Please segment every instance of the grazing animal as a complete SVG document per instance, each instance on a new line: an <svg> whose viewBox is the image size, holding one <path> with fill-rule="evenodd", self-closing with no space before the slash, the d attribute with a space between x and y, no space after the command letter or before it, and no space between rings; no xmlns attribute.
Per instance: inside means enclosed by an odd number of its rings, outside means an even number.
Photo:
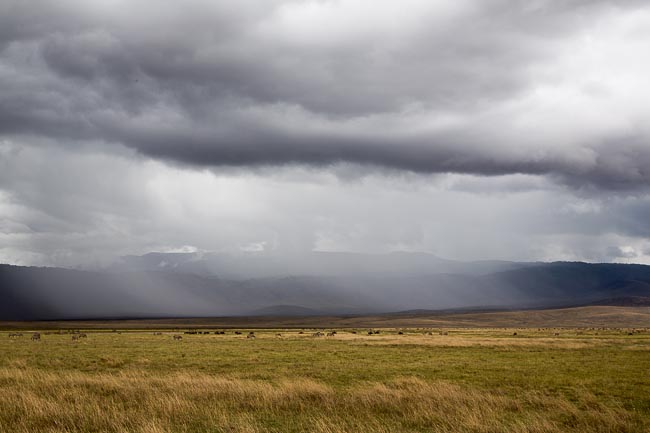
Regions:
<svg viewBox="0 0 650 433"><path fill-rule="evenodd" d="M233 332L237 335L241 335L242 333L239 331L238 331Z"/></svg>
<svg viewBox="0 0 650 433"><path fill-rule="evenodd" d="M404 333L402 331L398 331L398 335L403 335Z"/></svg>
<svg viewBox="0 0 650 433"><path fill-rule="evenodd" d="M370 331L368 331L368 335L373 335L374 333L372 330Z"/></svg>
<svg viewBox="0 0 650 433"><path fill-rule="evenodd" d="M162 333L162 332L154 332L153 336L154 335L158 336L163 334Z"/></svg>
<svg viewBox="0 0 650 433"><path fill-rule="evenodd" d="M181 340L184 338L180 335L174 335L173 338L173 340Z"/></svg>
<svg viewBox="0 0 650 433"><path fill-rule="evenodd" d="M282 337L282 334L280 333L276 333L276 337Z"/></svg>
<svg viewBox="0 0 650 433"><path fill-rule="evenodd" d="M17 338L22 337L22 334L20 333L13 333L9 334L9 337L12 338Z"/></svg>
<svg viewBox="0 0 650 433"><path fill-rule="evenodd" d="M327 337L332 337L336 335L336 332L328 332L327 335Z"/></svg>
<svg viewBox="0 0 650 433"><path fill-rule="evenodd" d="M37 332L35 333L33 333L30 340L37 341L41 339L41 334Z"/></svg>
<svg viewBox="0 0 650 433"><path fill-rule="evenodd" d="M561 334L559 332L555 332L554 335L554 336L558 336Z"/></svg>
<svg viewBox="0 0 650 433"><path fill-rule="evenodd" d="M78 341L80 337L80 335L78 334L73 334L71 338L73 342L74 341Z"/></svg>
<svg viewBox="0 0 650 433"><path fill-rule="evenodd" d="M322 332L319 331L317 332L311 335L314 337L320 337L324 335Z"/></svg>
<svg viewBox="0 0 650 433"><path fill-rule="evenodd" d="M253 334L255 333L249 333L247 336L248 339L254 339L257 337Z"/></svg>

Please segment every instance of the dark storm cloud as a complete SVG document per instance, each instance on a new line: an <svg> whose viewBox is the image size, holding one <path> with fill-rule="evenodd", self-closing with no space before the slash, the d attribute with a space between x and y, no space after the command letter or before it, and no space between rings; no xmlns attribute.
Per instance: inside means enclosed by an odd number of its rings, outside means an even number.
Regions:
<svg viewBox="0 0 650 433"><path fill-rule="evenodd" d="M545 175L577 187L632 188L650 185L650 136L638 117L649 108L642 102L607 97L608 88L593 90L581 80L582 69L571 65L560 53L629 13L645 14L644 1L408 2L399 7L374 2L286 1L242 3L189 1L163 5L150 2L9 2L2 6L0 17L0 134L48 137L64 145L85 140L124 145L148 156L197 166L306 164L322 166L346 162L426 173L446 172L485 175L522 174ZM534 93L538 87L563 88L565 99L556 100L559 115ZM575 79L580 84L575 127L563 124L565 102L571 102ZM616 105L630 102L622 112Z"/></svg>

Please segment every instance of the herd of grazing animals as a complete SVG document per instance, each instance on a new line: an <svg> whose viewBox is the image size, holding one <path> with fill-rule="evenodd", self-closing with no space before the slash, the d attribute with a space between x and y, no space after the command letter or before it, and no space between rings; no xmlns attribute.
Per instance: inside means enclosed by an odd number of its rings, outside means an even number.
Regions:
<svg viewBox="0 0 650 433"><path fill-rule="evenodd" d="M74 343L84 338L88 335L77 330L67 331L60 330L57 332L47 332L44 334L71 334L71 338ZM607 331L618 331L624 335L635 335L643 332L647 332L647 329L602 328ZM321 331L317 331L311 334L312 337L335 337L338 332L333 330L326 333ZM551 335L555 337L559 337L561 333L557 330L567 330L571 328L538 328L537 332L549 331L553 331ZM184 334L195 334L199 335L212 333L209 331L199 331L190 329ZM41 341L41 332L33 332L31 335L31 341ZM415 331L419 331L426 335L433 335L432 329L419 328ZM9 338L19 338L24 335L19 332L8 333ZM256 339L255 331L249 331L246 336L247 339ZM584 330L574 328L575 336L585 335ZM380 334L380 330L369 329L366 334L371 335ZM176 334L172 336L173 340L179 341L184 338L180 335ZM214 331L214 335L225 335L226 331ZM448 336L448 331L440 330L439 335ZM400 330L395 333L398 335L405 335L405 330ZM164 332L156 331L152 335L162 336ZM601 328L589 328L588 331L593 331L600 330ZM349 334L357 334L357 330L349 330ZM236 335L242 335L242 331L232 331ZM280 332L274 335L279 338L283 336ZM518 332L513 332L511 336L518 336ZM301 330L297 334L302 334L306 333ZM594 335L598 335L597 331Z"/></svg>

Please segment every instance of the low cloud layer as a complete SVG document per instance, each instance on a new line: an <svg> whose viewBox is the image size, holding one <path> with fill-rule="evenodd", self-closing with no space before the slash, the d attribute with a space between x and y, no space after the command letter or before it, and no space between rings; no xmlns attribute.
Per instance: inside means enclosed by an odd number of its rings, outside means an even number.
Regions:
<svg viewBox="0 0 650 433"><path fill-rule="evenodd" d="M64 0L27 2L7 1L0 7L0 259L8 262L66 264L123 253L187 246L204 249L268 248L362 250L421 249L456 258L567 259L647 261L650 172L650 61L650 8L645 1L407 1L395 3L366 0L133 2Z"/></svg>

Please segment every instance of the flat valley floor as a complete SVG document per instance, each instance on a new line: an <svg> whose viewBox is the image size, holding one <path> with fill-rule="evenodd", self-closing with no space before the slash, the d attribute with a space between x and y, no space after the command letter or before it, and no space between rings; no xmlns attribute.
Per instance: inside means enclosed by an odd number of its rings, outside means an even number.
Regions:
<svg viewBox="0 0 650 433"><path fill-rule="evenodd" d="M58 329L37 329L42 339L32 342L30 324L0 331L0 432L11 432L395 432L650 432L650 329L638 327L502 328L405 327L363 328L295 328L259 329L199 327L200 334L187 334L189 328L168 329L78 329L87 336L78 338L71 324L57 324ZM335 331L333 336L313 334Z"/></svg>

